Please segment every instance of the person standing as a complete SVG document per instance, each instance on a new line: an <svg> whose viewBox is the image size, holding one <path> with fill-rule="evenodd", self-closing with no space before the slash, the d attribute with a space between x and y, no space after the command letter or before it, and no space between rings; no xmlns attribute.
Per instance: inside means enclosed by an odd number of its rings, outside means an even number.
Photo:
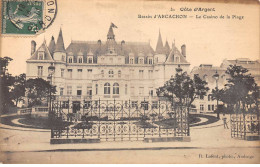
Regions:
<svg viewBox="0 0 260 167"><path fill-rule="evenodd" d="M225 114L223 114L223 118L222 118L224 125L224 129L227 129L225 128L230 129L228 127L227 120L227 116L226 118Z"/></svg>

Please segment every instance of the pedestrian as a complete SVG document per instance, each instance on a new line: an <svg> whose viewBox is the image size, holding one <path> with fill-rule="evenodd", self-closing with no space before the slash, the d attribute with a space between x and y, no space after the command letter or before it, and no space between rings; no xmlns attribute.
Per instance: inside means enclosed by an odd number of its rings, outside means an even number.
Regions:
<svg viewBox="0 0 260 167"><path fill-rule="evenodd" d="M224 125L224 129L227 129L225 128L230 129L228 127L227 120L227 116L226 118L225 114L223 114L223 118L222 118Z"/></svg>

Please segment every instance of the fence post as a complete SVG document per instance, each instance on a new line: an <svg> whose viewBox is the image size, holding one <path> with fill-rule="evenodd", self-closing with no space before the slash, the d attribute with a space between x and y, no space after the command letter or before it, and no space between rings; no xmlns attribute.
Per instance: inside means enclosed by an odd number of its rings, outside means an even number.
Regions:
<svg viewBox="0 0 260 167"><path fill-rule="evenodd" d="M99 122L98 129L98 137L100 140L100 97L98 101L99 102L98 107L98 114L99 112L98 121ZM91 106L91 115L92 117L92 113L93 105L92 105ZM91 100L91 105L92 103L92 102Z"/></svg>
<svg viewBox="0 0 260 167"><path fill-rule="evenodd" d="M160 98L159 101L159 122L161 122L160 109ZM161 126L159 123L159 137L161 137L161 132L160 134Z"/></svg>
<svg viewBox="0 0 260 167"><path fill-rule="evenodd" d="M114 108L113 106L114 114L114 142L115 140L116 129L115 120L115 97L114 100L114 106L113 104Z"/></svg>

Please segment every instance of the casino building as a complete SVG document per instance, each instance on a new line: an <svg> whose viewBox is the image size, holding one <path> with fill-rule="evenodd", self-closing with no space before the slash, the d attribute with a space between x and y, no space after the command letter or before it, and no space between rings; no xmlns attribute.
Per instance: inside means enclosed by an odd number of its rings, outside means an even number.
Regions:
<svg viewBox="0 0 260 167"><path fill-rule="evenodd" d="M180 52L173 43L171 48L167 41L164 46L160 32L157 43L156 50L153 49L148 42L138 42L116 41L113 30L116 26L112 23L108 31L106 41L96 40L98 41L72 41L66 49L64 45L62 30L60 30L56 43L53 36L48 46L45 41L36 49L36 41L31 41L31 55L27 61L27 79L40 77L46 80L50 80L52 84L56 86L57 91L56 96L61 101L65 101L69 100L75 102L79 102L95 100L113 100L113 99L125 101L143 101L141 100L153 101L157 101L156 88L161 86L175 74L175 69L179 67L188 72L190 64L186 59L186 46L182 45Z"/></svg>

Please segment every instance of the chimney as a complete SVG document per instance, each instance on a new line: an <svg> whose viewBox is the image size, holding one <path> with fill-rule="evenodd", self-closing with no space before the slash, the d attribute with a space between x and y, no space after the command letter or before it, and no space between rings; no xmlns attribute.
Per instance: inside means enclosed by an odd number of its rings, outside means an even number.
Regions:
<svg viewBox="0 0 260 167"><path fill-rule="evenodd" d="M101 40L98 40L99 48L101 45Z"/></svg>
<svg viewBox="0 0 260 167"><path fill-rule="evenodd" d="M35 52L36 48L36 43L33 39L31 42L31 54L32 56Z"/></svg>
<svg viewBox="0 0 260 167"><path fill-rule="evenodd" d="M186 45L185 44L181 46L181 53L186 59Z"/></svg>
<svg viewBox="0 0 260 167"><path fill-rule="evenodd" d="M125 41L123 39L121 42L121 50L122 50L125 43Z"/></svg>

